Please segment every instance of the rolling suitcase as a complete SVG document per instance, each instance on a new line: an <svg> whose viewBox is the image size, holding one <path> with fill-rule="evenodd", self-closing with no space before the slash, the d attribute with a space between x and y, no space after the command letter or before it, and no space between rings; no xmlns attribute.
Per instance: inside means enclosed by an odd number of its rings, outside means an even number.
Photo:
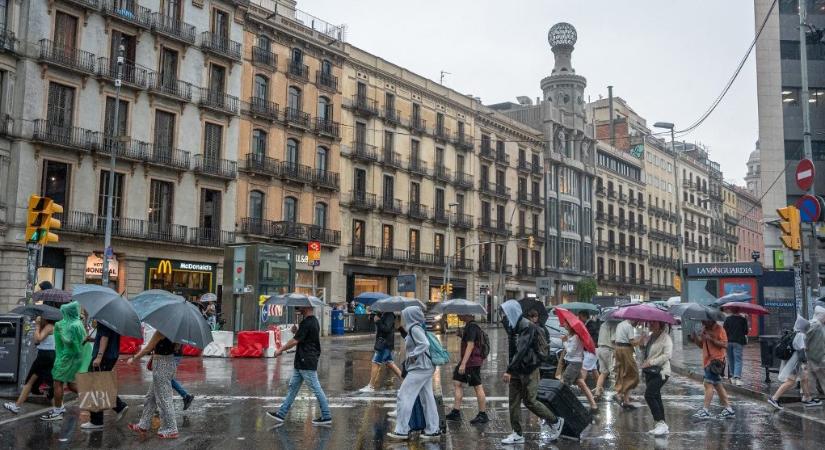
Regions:
<svg viewBox="0 0 825 450"><path fill-rule="evenodd" d="M592 418L590 412L579 400L571 389L558 380L552 379L541 379L538 386L537 399L543 403L556 415L565 419L562 432L562 436L575 439L580 439L581 434L591 422Z"/></svg>

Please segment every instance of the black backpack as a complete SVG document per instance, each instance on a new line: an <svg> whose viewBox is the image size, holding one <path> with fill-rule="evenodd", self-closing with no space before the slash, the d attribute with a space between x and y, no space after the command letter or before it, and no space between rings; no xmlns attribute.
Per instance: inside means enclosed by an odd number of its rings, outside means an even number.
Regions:
<svg viewBox="0 0 825 450"><path fill-rule="evenodd" d="M486 360L490 353L490 347L491 349L489 337L486 332L479 327L479 333L478 342L480 343L479 348L481 357Z"/></svg>
<svg viewBox="0 0 825 450"><path fill-rule="evenodd" d="M778 342L774 350L774 357L783 360L789 360L794 353L793 344L795 333L786 330Z"/></svg>

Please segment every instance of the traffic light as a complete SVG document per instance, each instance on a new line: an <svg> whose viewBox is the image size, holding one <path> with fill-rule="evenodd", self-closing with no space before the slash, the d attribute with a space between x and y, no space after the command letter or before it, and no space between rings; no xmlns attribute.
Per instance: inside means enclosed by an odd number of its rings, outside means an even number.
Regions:
<svg viewBox="0 0 825 450"><path fill-rule="evenodd" d="M800 211L794 206L790 205L783 208L779 208L776 210L781 220L779 226L782 232L781 241L787 248L794 251L798 251L801 249L800 226Z"/></svg>
<svg viewBox="0 0 825 450"><path fill-rule="evenodd" d="M51 232L51 230L60 229L61 225L60 221L52 216L57 213L62 213L64 208L60 205L55 203L50 198L31 195L29 201L26 234L26 242L46 245L58 242L59 238L57 234Z"/></svg>
<svg viewBox="0 0 825 450"><path fill-rule="evenodd" d="M528 247L531 251L532 250L534 249L535 241L534 237L532 235L528 237Z"/></svg>
<svg viewBox="0 0 825 450"><path fill-rule="evenodd" d="M452 294L453 290L453 284L451 283L447 283L445 287L446 289L446 293L448 296Z"/></svg>

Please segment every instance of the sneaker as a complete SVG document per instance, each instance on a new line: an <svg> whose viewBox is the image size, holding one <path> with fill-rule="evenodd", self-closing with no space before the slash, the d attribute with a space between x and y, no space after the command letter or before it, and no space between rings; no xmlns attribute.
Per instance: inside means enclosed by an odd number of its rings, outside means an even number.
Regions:
<svg viewBox="0 0 825 450"><path fill-rule="evenodd" d="M191 405L195 397L190 394L183 398L183 410L186 411Z"/></svg>
<svg viewBox="0 0 825 450"><path fill-rule="evenodd" d="M784 408L775 400L771 397L767 400L767 403L774 407L775 409L779 410L783 410Z"/></svg>
<svg viewBox="0 0 825 450"><path fill-rule="evenodd" d="M120 421L125 415L125 414L129 408L128 404L127 406L126 404L121 410L116 412L116 421Z"/></svg>
<svg viewBox="0 0 825 450"><path fill-rule="evenodd" d="M556 422L554 424L550 424L550 432L549 437L550 441L556 441L561 435L564 423L564 418L558 417Z"/></svg>
<svg viewBox="0 0 825 450"><path fill-rule="evenodd" d="M5 402L3 406L4 406L4 408L15 414L19 413L21 408L18 406L13 402Z"/></svg>
<svg viewBox="0 0 825 450"><path fill-rule="evenodd" d="M470 419L470 423L474 425L481 424L485 424L489 422L489 420L488 416L486 412L479 412L476 417L471 420Z"/></svg>
<svg viewBox="0 0 825 450"><path fill-rule="evenodd" d="M692 415L692 417L696 419L700 419L704 420L705 419L709 419L712 417L709 412L704 408L702 408Z"/></svg>
<svg viewBox="0 0 825 450"><path fill-rule="evenodd" d="M655 436L663 436L668 434L669 432L669 426L663 421L657 423L653 430L649 432Z"/></svg>
<svg viewBox="0 0 825 450"><path fill-rule="evenodd" d="M509 435L500 441L502 444L507 445L524 444L525 440L523 436L514 432Z"/></svg>
<svg viewBox="0 0 825 450"><path fill-rule="evenodd" d="M806 401L802 401L803 407L815 407L822 406L823 403L818 399L811 399L813 400Z"/></svg>
<svg viewBox="0 0 825 450"><path fill-rule="evenodd" d="M94 424L91 422L85 422L79 427L83 430L99 430L104 428L104 424Z"/></svg>
<svg viewBox="0 0 825 450"><path fill-rule="evenodd" d="M719 419L725 419L734 418L735 416L735 412L732 407L728 407L724 409L723 409L721 413L716 417Z"/></svg>
<svg viewBox="0 0 825 450"><path fill-rule="evenodd" d="M437 432L432 434L425 433L421 433L419 436L420 439L426 441L431 441L440 440L442 436L441 432Z"/></svg>
<svg viewBox="0 0 825 450"><path fill-rule="evenodd" d="M368 385L358 390L359 393L371 393L375 392L375 390L372 386Z"/></svg>
<svg viewBox="0 0 825 450"><path fill-rule="evenodd" d="M394 432L388 432L386 436L389 440L398 441L405 441L409 439L409 435L407 434L398 434Z"/></svg>
<svg viewBox="0 0 825 450"><path fill-rule="evenodd" d="M387 416L391 418L396 418L397 416L397 410L392 410L387 413Z"/></svg>
<svg viewBox="0 0 825 450"><path fill-rule="evenodd" d="M40 416L40 419L44 421L53 421L62 420L65 410L64 406L60 408L53 408L47 413Z"/></svg>
<svg viewBox="0 0 825 450"><path fill-rule="evenodd" d="M320 417L312 420L312 424L318 426L327 426L332 424L332 419L331 417L327 418L324 418Z"/></svg>
<svg viewBox="0 0 825 450"><path fill-rule="evenodd" d="M277 412L267 412L266 415L271 418L275 420L278 423L282 423L285 421L285 417L281 415Z"/></svg>
<svg viewBox="0 0 825 450"><path fill-rule="evenodd" d="M127 425L128 428L132 431L141 434L147 432L148 430L140 427L138 423L132 423Z"/></svg>
<svg viewBox="0 0 825 450"><path fill-rule="evenodd" d="M445 417L446 420L455 421L460 421L462 418L460 410L454 409L452 409Z"/></svg>
<svg viewBox="0 0 825 450"><path fill-rule="evenodd" d="M734 385L737 386L742 386L743 384L741 378L735 378L733 382Z"/></svg>
<svg viewBox="0 0 825 450"><path fill-rule="evenodd" d="M160 431L157 435L159 439L175 439L179 437L179 433L178 432L170 433L160 433Z"/></svg>

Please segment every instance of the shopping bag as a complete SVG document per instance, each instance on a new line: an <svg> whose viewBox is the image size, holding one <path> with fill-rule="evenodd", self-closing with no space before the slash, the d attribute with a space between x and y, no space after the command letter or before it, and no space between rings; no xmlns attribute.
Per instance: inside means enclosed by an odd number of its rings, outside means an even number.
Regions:
<svg viewBox="0 0 825 450"><path fill-rule="evenodd" d="M79 406L81 410L96 412L114 408L116 404L117 390L117 383L115 371L92 371L76 375L76 382L79 392L78 397L80 404Z"/></svg>

